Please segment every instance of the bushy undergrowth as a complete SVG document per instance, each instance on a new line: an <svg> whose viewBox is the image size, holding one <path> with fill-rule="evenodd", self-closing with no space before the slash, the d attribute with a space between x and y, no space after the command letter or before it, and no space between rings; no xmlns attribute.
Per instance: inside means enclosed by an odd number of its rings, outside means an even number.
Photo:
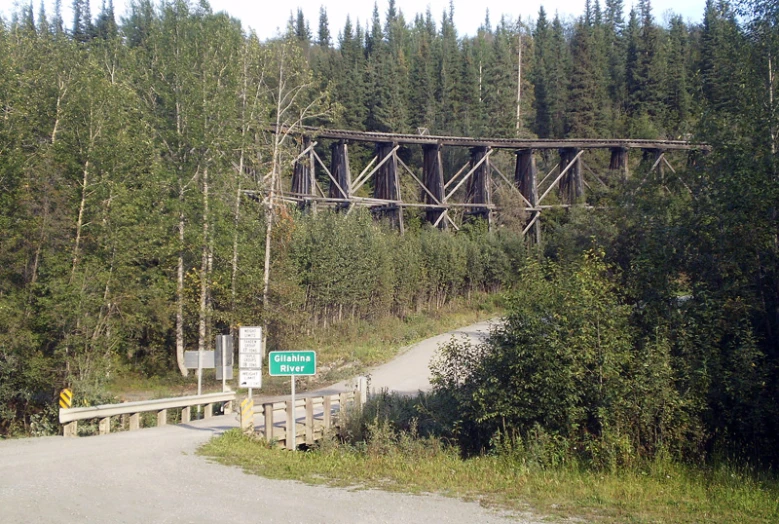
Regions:
<svg viewBox="0 0 779 524"><path fill-rule="evenodd" d="M482 224L471 224L458 233L449 233L426 227L412 230L401 236L374 222L369 213L357 212L349 216L323 212L316 217L302 217L294 222L286 249L288 273L279 276L274 301L281 304L296 303L308 318L304 319L308 326L331 326L348 319L370 319L393 315L401 318L421 311L441 308L453 301L480 292L496 292L512 286L520 268L524 263L524 242L518 234L507 232L489 233ZM291 331L283 328L286 316L275 319L282 333Z"/></svg>
<svg viewBox="0 0 779 524"><path fill-rule="evenodd" d="M431 333L422 321L416 334L399 327L405 321L413 324L426 315L437 325L436 312L480 307L486 295L512 286L520 264L524 263L524 243L518 235L507 232L489 233L483 225L473 224L454 234L416 226L402 235L373 221L369 213L341 214L321 211L316 217L290 216L280 220L273 239L270 308L264 312L258 309L258 278L262 269L251 265L235 278L246 279L232 300L227 295L226 274L214 279L215 298L209 309L214 331L228 332L237 325L261 325L267 319L270 349L287 349L313 343L327 355L326 364L364 366L385 361L389 353L383 345L399 346ZM103 336L96 333L87 342L66 332L83 324L71 315L75 309L40 299L33 310L22 304L11 305L0 289L0 434L38 432L52 419L47 409L63 386L74 388L81 402L105 396L106 385L122 373L145 377L164 376L175 369L175 298L168 278L157 274L161 287L138 283L143 280L127 277L110 289L141 300L150 288L166 296L153 300L154 310L133 309L133 305L115 305L123 314L103 309L102 298L95 300L96 311L88 310L92 303L80 304L84 318L106 314ZM199 285L196 271L187 275L184 335L186 349L194 349L202 334L198 331ZM20 287L14 296L21 301L28 293ZM54 315L59 322L43 322L47 315ZM160 332L144 328L147 324Z"/></svg>
<svg viewBox="0 0 779 524"><path fill-rule="evenodd" d="M379 392L373 395L363 410L350 413L339 434L330 434L309 451L293 453L270 446L264 441L233 430L205 445L199 452L225 464L238 465L248 472L272 478L301 480L310 483L373 488L418 493L436 492L513 510L565 517L579 517L600 522L671 523L751 523L772 522L779 518L779 485L773 475L722 463L706 467L685 465L663 455L634 461L632 465L611 470L593 468L558 440L538 429L522 440L510 435L497 434L488 453L464 457L452 434L452 428L439 425L429 410L449 401L437 394L424 394L414 398Z"/></svg>
<svg viewBox="0 0 779 524"><path fill-rule="evenodd" d="M597 249L565 262L529 262L522 270L515 288L507 299L507 317L485 343L476 346L454 340L443 347L432 369L437 393L450 399L447 411L454 435L465 453L482 453L501 446L528 451L542 463L554 465L574 460L602 469L624 467L665 456L687 461L706 461L717 454L767 465L776 462L773 404L769 403L772 365L761 350L754 325L750 321L750 307L737 297L716 297L702 288L681 300L671 294L673 287L656 287L641 301L635 301L636 289L624 283L628 278Z"/></svg>

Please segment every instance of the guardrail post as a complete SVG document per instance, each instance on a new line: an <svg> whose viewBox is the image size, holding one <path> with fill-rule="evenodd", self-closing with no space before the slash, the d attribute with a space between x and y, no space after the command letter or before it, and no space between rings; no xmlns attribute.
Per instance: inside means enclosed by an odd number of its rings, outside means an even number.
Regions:
<svg viewBox="0 0 779 524"><path fill-rule="evenodd" d="M336 421L339 428L343 426L346 415L347 404L349 395L347 392L341 392L339 395L339 408Z"/></svg>
<svg viewBox="0 0 779 524"><path fill-rule="evenodd" d="M263 403L264 424L264 428L265 438L267 442L271 442L273 438L274 428L274 414L273 403Z"/></svg>
<svg viewBox="0 0 779 524"><path fill-rule="evenodd" d="M182 408L181 417L181 423L190 423L191 419L191 409L188 405L188 407Z"/></svg>
<svg viewBox="0 0 779 524"><path fill-rule="evenodd" d="M314 442L314 407L313 398L309 397L305 399L305 409L306 413L305 424L305 441L307 445L312 445Z"/></svg>
<svg viewBox="0 0 779 524"><path fill-rule="evenodd" d="M332 421L332 395L326 395L323 400L323 423L325 430L331 427Z"/></svg>
<svg viewBox="0 0 779 524"><path fill-rule="evenodd" d="M286 401L286 410L287 420L285 436L285 442L287 449L292 450L296 449L296 442L293 441L292 436L293 431L292 430L294 424L296 424L295 415L295 405L290 401Z"/></svg>
<svg viewBox="0 0 779 524"><path fill-rule="evenodd" d="M367 401L367 377L358 377L358 393L359 395L358 404L361 408Z"/></svg>
<svg viewBox="0 0 779 524"><path fill-rule="evenodd" d="M206 419L210 419L213 415L213 403L209 403L211 404L206 404L204 410L204 418Z"/></svg>
<svg viewBox="0 0 779 524"><path fill-rule="evenodd" d="M254 434L254 403L252 399L248 398L241 402L240 417L239 415L241 430L248 434Z"/></svg>
<svg viewBox="0 0 779 524"><path fill-rule="evenodd" d="M99 434L102 435L106 435L110 433L110 431L111 417L108 417L100 419L99 424Z"/></svg>
<svg viewBox="0 0 779 524"><path fill-rule="evenodd" d="M78 421L73 421L63 426L63 436L67 438L73 437L77 437L78 433Z"/></svg>
<svg viewBox="0 0 779 524"><path fill-rule="evenodd" d="M228 401L224 403L223 408L223 414L226 415L232 414L233 410L233 403L232 401Z"/></svg>
<svg viewBox="0 0 779 524"><path fill-rule="evenodd" d="M129 430L131 431L135 431L140 429L140 413L134 413L130 415L129 420Z"/></svg>
<svg viewBox="0 0 779 524"><path fill-rule="evenodd" d="M157 414L157 425L158 427L167 425L167 411L166 409L164 410L160 410Z"/></svg>

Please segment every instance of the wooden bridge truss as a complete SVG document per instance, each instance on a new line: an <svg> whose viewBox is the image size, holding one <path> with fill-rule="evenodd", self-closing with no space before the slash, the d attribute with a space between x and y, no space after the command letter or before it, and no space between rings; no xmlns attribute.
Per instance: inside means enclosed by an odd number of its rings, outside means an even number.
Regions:
<svg viewBox="0 0 779 524"><path fill-rule="evenodd" d="M605 187L604 180L582 161L585 151L610 150L609 172L620 173L623 180L630 178L630 150L642 150L644 159L653 160L652 168L643 176L658 172L664 177L666 168L676 172L666 156L675 152L709 152L710 146L683 141L604 139L560 140L538 139L488 139L302 128L293 133L300 137L300 154L295 158L290 189L279 189L277 195L280 199L314 212L322 205L349 212L356 206L369 207L376 216L387 219L403 232L403 209L423 208L425 220L436 227L460 229L453 213L458 212L464 217L477 217L492 223L499 208L493 202L495 187L503 182L515 193L527 215L524 234L532 231L536 240L540 240L540 217L545 209L585 205L586 188L590 187L584 176L585 169ZM357 176L353 176L349 156L349 144L374 143L374 156ZM465 148L470 152L468 161L450 177L445 176L443 148ZM414 172L398 154L401 148L422 147L422 173ZM509 177L490 159L500 150L512 151L516 158L513 176ZM537 157L540 152L547 159L555 150L560 161L539 181ZM417 195L401 195L401 177L409 176L419 188ZM316 150L321 141L330 142L330 162L325 162ZM373 180L372 193L367 197L363 188L369 180ZM549 198L556 188L558 199ZM328 182L324 188L318 176Z"/></svg>

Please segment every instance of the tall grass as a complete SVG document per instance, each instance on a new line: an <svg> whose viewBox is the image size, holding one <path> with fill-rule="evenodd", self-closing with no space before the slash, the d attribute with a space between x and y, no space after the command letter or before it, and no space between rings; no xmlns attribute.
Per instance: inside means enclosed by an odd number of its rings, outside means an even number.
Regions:
<svg viewBox="0 0 779 524"><path fill-rule="evenodd" d="M375 396L362 412L353 416L339 435L330 435L309 451L293 453L272 448L260 440L232 431L208 443L199 452L222 463L240 466L247 472L273 478L339 486L357 485L370 488L417 493L435 492L506 509L560 517L576 517L599 522L667 523L758 523L779 521L779 483L774 475L722 462L708 466L681 464L662 456L629 468L598 470L572 458L550 465L550 460L539 459L539 443L528 442L520 446L511 439L496 439L492 452L466 458L446 434L455 428L432 424L431 408L436 399L429 394L413 400L383 393Z"/></svg>

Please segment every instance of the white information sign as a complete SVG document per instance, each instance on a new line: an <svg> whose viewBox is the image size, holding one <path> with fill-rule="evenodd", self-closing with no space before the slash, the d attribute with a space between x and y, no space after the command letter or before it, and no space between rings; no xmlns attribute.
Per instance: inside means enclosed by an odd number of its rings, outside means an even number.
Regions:
<svg viewBox="0 0 779 524"><path fill-rule="evenodd" d="M262 327L239 327L239 339L249 339L262 340Z"/></svg>
<svg viewBox="0 0 779 524"><path fill-rule="evenodd" d="M262 354L263 352L262 327L240 327L239 332L239 387L244 387L249 389L249 399L252 395L252 388L261 388L262 380Z"/></svg>
<svg viewBox="0 0 779 524"><path fill-rule="evenodd" d="M249 354L241 353L239 356L239 366L242 370L245 369L261 369L262 364L261 357L260 353L253 353Z"/></svg>
<svg viewBox="0 0 779 524"><path fill-rule="evenodd" d="M245 370L241 369L239 372L239 387L252 388L261 388L261 370Z"/></svg>
<svg viewBox="0 0 779 524"><path fill-rule="evenodd" d="M245 339L241 338L239 341L240 354L261 354L262 350L262 343L261 339Z"/></svg>

